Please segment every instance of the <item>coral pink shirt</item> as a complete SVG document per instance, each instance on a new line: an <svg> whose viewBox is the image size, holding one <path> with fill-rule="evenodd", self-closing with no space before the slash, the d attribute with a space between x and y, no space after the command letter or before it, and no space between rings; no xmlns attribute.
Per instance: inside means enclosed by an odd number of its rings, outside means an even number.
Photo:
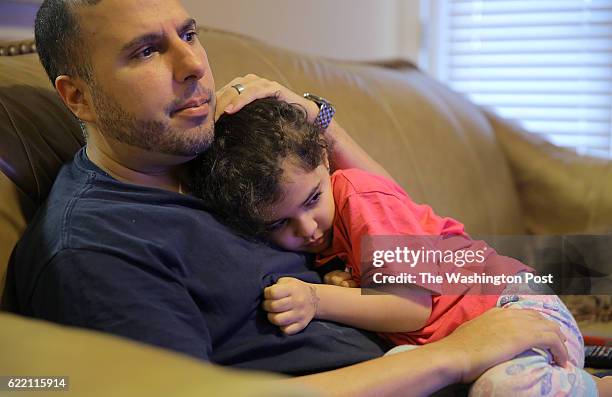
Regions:
<svg viewBox="0 0 612 397"><path fill-rule="evenodd" d="M437 216L429 206L416 204L401 187L391 180L356 169L335 171L331 177L336 210L333 226L333 239L332 246L317 258L317 266L323 265L335 257L341 258L350 270L356 283L360 283L361 242L363 236L391 236L395 235L432 236L459 236L463 242L473 245L487 246L484 242L471 240L464 230L464 225L454 219ZM504 285L501 285L492 296L475 293L456 295L432 295L432 312L426 324L421 330L399 333L385 333L381 335L396 344L424 344L438 340L448 335L461 324L478 316L494 306ZM529 267L513 259L497 255L494 250L488 247L485 266L502 269L505 274L515 274L521 271L533 271Z"/></svg>

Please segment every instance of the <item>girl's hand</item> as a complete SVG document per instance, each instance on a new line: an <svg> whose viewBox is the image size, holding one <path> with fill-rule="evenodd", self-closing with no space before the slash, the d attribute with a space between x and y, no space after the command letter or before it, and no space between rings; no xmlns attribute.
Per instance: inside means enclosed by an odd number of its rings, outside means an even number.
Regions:
<svg viewBox="0 0 612 397"><path fill-rule="evenodd" d="M336 270L328 273L323 277L324 283L337 286L354 288L358 287L357 283L353 280L351 274L345 271Z"/></svg>
<svg viewBox="0 0 612 397"><path fill-rule="evenodd" d="M289 277L283 277L278 280L276 284L268 287L264 289L264 301L262 305L263 309L268 312L268 318L270 322L280 327L281 331L289 335L297 333L305 328L317 313L319 298L317 297L315 285L307 283L297 279Z"/></svg>

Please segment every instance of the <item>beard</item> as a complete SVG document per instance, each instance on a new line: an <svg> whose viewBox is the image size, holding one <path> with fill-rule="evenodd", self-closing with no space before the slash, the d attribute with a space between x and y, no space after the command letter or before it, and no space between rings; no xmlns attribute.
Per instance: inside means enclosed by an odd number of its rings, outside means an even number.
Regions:
<svg viewBox="0 0 612 397"><path fill-rule="evenodd" d="M93 106L98 116L97 125L100 133L125 144L137 147L152 152L181 156L195 156L205 151L212 143L214 136L214 123L204 123L189 129L171 127L168 121L140 119L121 108L113 97L105 92L101 87L94 83L91 86ZM205 91L210 100L209 104L212 111L208 115L214 114L215 98L210 90ZM189 98L198 89L194 87L190 92Z"/></svg>

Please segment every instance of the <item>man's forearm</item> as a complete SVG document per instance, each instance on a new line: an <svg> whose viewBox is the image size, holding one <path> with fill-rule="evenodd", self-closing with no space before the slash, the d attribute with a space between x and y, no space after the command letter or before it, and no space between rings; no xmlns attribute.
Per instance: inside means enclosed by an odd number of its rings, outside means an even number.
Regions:
<svg viewBox="0 0 612 397"><path fill-rule="evenodd" d="M283 381L294 385L302 385L318 391L324 396L343 396L358 397L375 396L379 397L406 396L426 396L450 384L459 382L461 375L457 361L461 358L444 349L442 344L433 343L408 352L383 357L339 369L311 375L289 379Z"/></svg>
<svg viewBox="0 0 612 397"><path fill-rule="evenodd" d="M241 108L255 99L272 96L290 103L298 104L306 110L308 121L313 123L319 112L319 107L313 102L297 94L275 82L271 82L252 74L235 79L219 90L216 94L217 103L215 115L215 121L224 113L232 114L238 112ZM336 120L333 120L325 132L325 136L331 148L329 153L332 169L341 169L356 168L392 179L391 175L377 162L370 157L350 136L339 124ZM238 83L248 88L239 95L233 86Z"/></svg>
<svg viewBox="0 0 612 397"><path fill-rule="evenodd" d="M325 136L330 146L330 162L333 170L342 169L357 168L368 172L386 177L393 180L393 178L385 169L360 147L338 122L334 120L326 130Z"/></svg>
<svg viewBox="0 0 612 397"><path fill-rule="evenodd" d="M340 369L283 381L308 386L330 396L403 396L407 394L414 396L427 395L449 384L472 382L486 370L499 363L510 359L529 348L536 347L550 351L558 365L566 366L568 353L558 324L545 318L533 310L519 310L494 308L460 326L450 335L439 341L405 352L383 357Z"/></svg>

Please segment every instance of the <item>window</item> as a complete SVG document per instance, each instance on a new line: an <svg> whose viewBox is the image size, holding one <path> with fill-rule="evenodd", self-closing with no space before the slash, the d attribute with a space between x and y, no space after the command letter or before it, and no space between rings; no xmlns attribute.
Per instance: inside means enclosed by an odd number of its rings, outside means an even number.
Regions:
<svg viewBox="0 0 612 397"><path fill-rule="evenodd" d="M428 57L424 65L425 69L455 90L465 94L476 103L489 107L505 118L516 120L527 130L546 137L555 144L573 148L582 153L612 158L612 0L422 0L429 26L426 32Z"/></svg>

